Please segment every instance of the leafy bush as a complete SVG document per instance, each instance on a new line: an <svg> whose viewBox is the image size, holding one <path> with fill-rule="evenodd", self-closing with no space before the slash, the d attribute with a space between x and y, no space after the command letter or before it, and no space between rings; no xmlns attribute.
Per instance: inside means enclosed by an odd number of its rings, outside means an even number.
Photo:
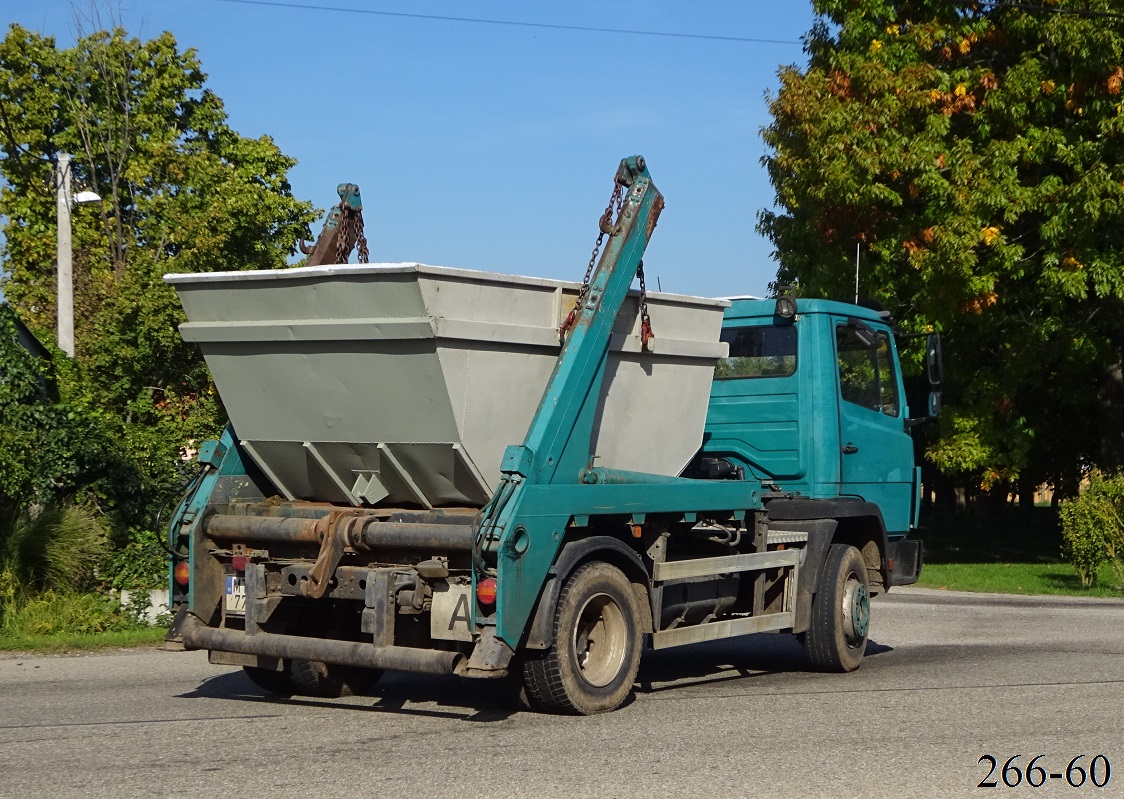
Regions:
<svg viewBox="0 0 1124 799"><path fill-rule="evenodd" d="M1063 502L1059 510L1063 539L1062 556L1077 568L1083 585L1090 586L1096 584L1098 568L1111 560L1116 571L1118 584L1124 584L1124 472L1108 476L1094 470L1088 484L1077 498Z"/></svg>
<svg viewBox="0 0 1124 799"><path fill-rule="evenodd" d="M4 629L6 617L15 609L18 600L22 598L22 592L13 574L7 568L0 568L0 630Z"/></svg>
<svg viewBox="0 0 1124 799"><path fill-rule="evenodd" d="M102 564L101 572L107 584L112 588L134 592L166 587L168 571L168 556L160 534L147 528L134 528L129 531L128 540L109 555Z"/></svg>
<svg viewBox="0 0 1124 799"><path fill-rule="evenodd" d="M37 636L67 633L84 635L123 630L139 626L135 620L125 613L119 604L108 598L97 594L62 593L48 590L16 601L7 605L0 623L0 633L10 636Z"/></svg>

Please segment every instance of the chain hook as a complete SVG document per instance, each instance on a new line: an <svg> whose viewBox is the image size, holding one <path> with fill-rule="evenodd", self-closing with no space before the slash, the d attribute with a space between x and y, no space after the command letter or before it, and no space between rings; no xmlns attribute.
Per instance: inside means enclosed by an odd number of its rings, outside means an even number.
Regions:
<svg viewBox="0 0 1124 799"><path fill-rule="evenodd" d="M652 328L650 316L648 311L646 285L643 261L641 260L638 266L637 272L640 288L639 306L640 316L640 333L642 352L654 352L654 347L651 343L655 336Z"/></svg>

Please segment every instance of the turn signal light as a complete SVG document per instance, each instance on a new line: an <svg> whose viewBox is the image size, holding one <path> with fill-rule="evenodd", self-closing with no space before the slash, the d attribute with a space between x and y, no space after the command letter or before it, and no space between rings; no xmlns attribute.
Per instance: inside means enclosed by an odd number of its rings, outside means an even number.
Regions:
<svg viewBox="0 0 1124 799"><path fill-rule="evenodd" d="M495 605L497 594L497 584L494 578L489 577L481 580L477 583L476 594L478 602L482 605L487 606Z"/></svg>
<svg viewBox="0 0 1124 799"><path fill-rule="evenodd" d="M175 564L173 571L173 577L176 583L183 587L188 585L190 577L190 567L188 561L184 560Z"/></svg>

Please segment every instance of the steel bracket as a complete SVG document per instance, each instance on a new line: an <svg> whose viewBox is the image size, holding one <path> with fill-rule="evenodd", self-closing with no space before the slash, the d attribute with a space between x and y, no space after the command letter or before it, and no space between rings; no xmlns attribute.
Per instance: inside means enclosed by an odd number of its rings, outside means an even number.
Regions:
<svg viewBox="0 0 1124 799"><path fill-rule="evenodd" d="M514 655L512 648L495 636L496 628L492 626L485 626L479 636L463 672L464 676L470 676L480 678L501 678L507 675L509 665Z"/></svg>
<svg viewBox="0 0 1124 799"><path fill-rule="evenodd" d="M247 635L258 634L261 630L261 625L267 622L280 603L282 596L268 596L265 575L265 565L252 563L247 565L245 573L246 577L246 592L247 598L245 612L245 630Z"/></svg>
<svg viewBox="0 0 1124 799"><path fill-rule="evenodd" d="M354 540L353 529L358 524L360 537L363 520L362 515L355 511L338 511L329 514L318 520L314 528L321 545L317 559L308 575L308 579L300 583L301 595L318 600L326 593L333 574L341 559L345 549Z"/></svg>
<svg viewBox="0 0 1124 799"><path fill-rule="evenodd" d="M394 625L395 607L394 590L396 569L390 568L369 569L366 581L365 606L361 619L362 633L373 635L373 643L377 646L392 646L394 639Z"/></svg>

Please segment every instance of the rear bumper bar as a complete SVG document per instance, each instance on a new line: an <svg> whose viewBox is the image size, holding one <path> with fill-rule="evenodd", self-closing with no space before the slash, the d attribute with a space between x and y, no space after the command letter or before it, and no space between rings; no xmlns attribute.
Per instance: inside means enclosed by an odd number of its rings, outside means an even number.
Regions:
<svg viewBox="0 0 1124 799"><path fill-rule="evenodd" d="M214 650L289 659L308 660L362 668L383 669L435 674L459 674L463 669L465 658L464 653L396 646L377 646L367 643L283 635L261 632L250 635L237 630L210 628L195 620L186 625L182 635L185 648Z"/></svg>

